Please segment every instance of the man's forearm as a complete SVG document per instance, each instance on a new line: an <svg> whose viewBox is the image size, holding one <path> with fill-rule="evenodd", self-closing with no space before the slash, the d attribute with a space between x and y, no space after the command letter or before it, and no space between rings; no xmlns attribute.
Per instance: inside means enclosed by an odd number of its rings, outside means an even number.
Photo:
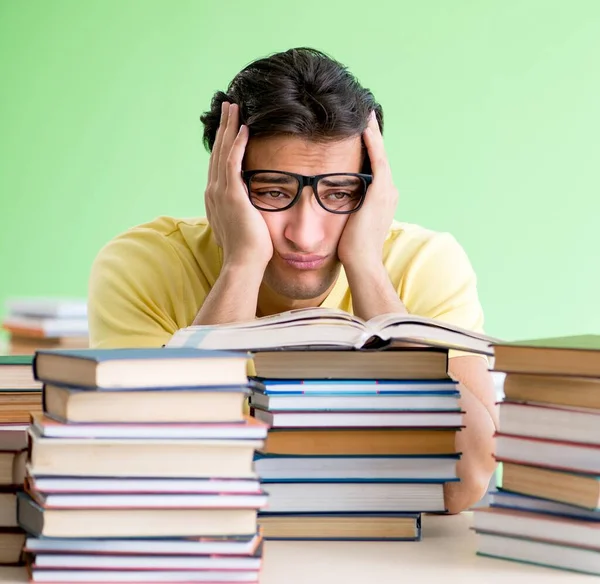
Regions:
<svg viewBox="0 0 600 584"><path fill-rule="evenodd" d="M456 513L468 508L477 502L484 495L496 465L493 455L493 438L497 422L497 412L494 405L495 393L493 382L484 360L477 356L453 357L449 365L449 372L460 384L460 406L465 413L463 418L464 428L456 435L456 451L462 453L461 458L457 465L457 475L461 481L445 484L445 502L449 513ZM367 320L378 315L392 312L407 313L406 309L390 281L385 268L374 263L371 267L356 268L349 266L345 268L352 295L354 314Z"/></svg>
<svg viewBox="0 0 600 584"><path fill-rule="evenodd" d="M195 325L220 324L253 320L256 316L256 310L259 290L264 271L257 270L256 266L229 266L225 265L212 289L206 298L193 323Z"/></svg>
<svg viewBox="0 0 600 584"><path fill-rule="evenodd" d="M352 265L344 266L352 295L353 311L355 315L365 320L385 313L407 313L406 309L390 280L387 271L382 263L373 262L369 265L354 266Z"/></svg>
<svg viewBox="0 0 600 584"><path fill-rule="evenodd" d="M461 457L457 464L457 474L460 480L456 482L446 483L444 488L445 504L449 513L458 513L469 508L480 500L485 494L496 466L494 455L493 439L495 428L492 417L487 409L470 390L463 385L460 385L460 406L464 412L463 419L464 427L456 435L456 450L461 453Z"/></svg>
<svg viewBox="0 0 600 584"><path fill-rule="evenodd" d="M465 413L463 417L464 428L457 433L456 448L461 454L461 458L457 465L457 472L460 482L446 484L445 489L446 506L450 513L456 513L468 508L480 500L485 493L496 466L493 456L494 448L494 436L498 423L498 413L493 379L488 370L487 360L477 356L458 356L450 359L449 372L454 379L460 383L460 406Z"/></svg>

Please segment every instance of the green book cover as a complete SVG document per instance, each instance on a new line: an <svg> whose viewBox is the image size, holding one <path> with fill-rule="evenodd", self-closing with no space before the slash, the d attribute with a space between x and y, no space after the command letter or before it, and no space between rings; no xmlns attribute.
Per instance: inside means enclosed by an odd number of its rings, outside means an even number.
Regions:
<svg viewBox="0 0 600 584"><path fill-rule="evenodd" d="M32 365L33 361L33 355L0 355L0 366L15 366Z"/></svg>
<svg viewBox="0 0 600 584"><path fill-rule="evenodd" d="M506 343L501 343L495 345L497 346L507 346L562 349L573 350L585 350L600 351L600 335L590 335L577 335L561 337L556 337L528 340L524 340Z"/></svg>

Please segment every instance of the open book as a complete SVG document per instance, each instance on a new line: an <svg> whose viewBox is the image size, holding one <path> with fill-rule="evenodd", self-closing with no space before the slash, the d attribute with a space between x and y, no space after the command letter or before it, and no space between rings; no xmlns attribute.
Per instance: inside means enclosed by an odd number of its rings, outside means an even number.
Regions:
<svg viewBox="0 0 600 584"><path fill-rule="evenodd" d="M191 347L203 349L251 350L258 351L281 349L375 349L422 345L490 355L494 353L492 345L498 341L486 335L457 327L448 323L419 316L393 313L381 315L365 321L342 310L321 307L294 310L245 322L220 325L191 326L178 330L167 344L166 347Z"/></svg>

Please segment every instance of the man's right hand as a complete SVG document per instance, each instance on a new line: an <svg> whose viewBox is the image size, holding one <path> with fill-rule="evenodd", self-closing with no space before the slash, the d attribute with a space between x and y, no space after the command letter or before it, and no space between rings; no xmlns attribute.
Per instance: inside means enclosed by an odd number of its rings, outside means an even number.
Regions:
<svg viewBox="0 0 600 584"><path fill-rule="evenodd" d="M273 254L273 246L267 226L259 211L253 207L249 199L246 186L241 177L242 163L248 139L248 129L246 125L239 126L239 105L223 102L220 122L210 159L205 201L208 219L218 244L223 249L224 267L247 267L252 266L262 274Z"/></svg>

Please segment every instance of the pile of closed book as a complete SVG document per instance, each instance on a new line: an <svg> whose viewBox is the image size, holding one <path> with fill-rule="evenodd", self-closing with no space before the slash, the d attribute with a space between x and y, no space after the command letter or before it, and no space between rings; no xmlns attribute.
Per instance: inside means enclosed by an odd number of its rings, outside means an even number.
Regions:
<svg viewBox="0 0 600 584"><path fill-rule="evenodd" d="M43 384L43 413L35 415L29 429L31 445L26 471L25 490L18 498L18 522L28 535L25 544L25 558L33 582L258 582L263 543L257 524L257 512L267 501L253 470L254 452L262 447L268 426L244 415L243 405L248 393L247 356L242 353L204 352L195 350L131 349L98 351L88 350L40 351L35 355L34 374Z"/></svg>
<svg viewBox="0 0 600 584"><path fill-rule="evenodd" d="M269 506L259 515L259 522L267 539L303 539L418 540L420 536L420 516L422 512L444 512L444 483L457 480L455 438L462 419L456 385L447 375L448 354L446 350L423 348L372 352L326 351L280 351L255 353L254 362L260 386L254 388L250 400L253 416L271 426L266 443L257 456L256 470L269 497Z"/></svg>
<svg viewBox="0 0 600 584"><path fill-rule="evenodd" d="M36 297L27 297L10 299L5 304L5 316L2 322L2 327L8 334L8 353L18 355L32 355L39 349L74 348L86 348L89 343L87 312L87 300L82 298Z"/></svg>
<svg viewBox="0 0 600 584"><path fill-rule="evenodd" d="M32 360L31 356L0 356L0 565L14 565L22 562L22 550L25 537L23 530L18 527L16 518L17 496L23 487L27 454L27 429L31 414L41 412L41 384L33 378L31 364Z"/></svg>
<svg viewBox="0 0 600 584"><path fill-rule="evenodd" d="M600 575L600 336L580 336L515 343L497 346L495 368L506 373L504 390L506 399L500 404L500 422L496 445L496 457L502 464L502 487L492 494L490 507L476 510L473 524L478 534L478 554Z"/></svg>

